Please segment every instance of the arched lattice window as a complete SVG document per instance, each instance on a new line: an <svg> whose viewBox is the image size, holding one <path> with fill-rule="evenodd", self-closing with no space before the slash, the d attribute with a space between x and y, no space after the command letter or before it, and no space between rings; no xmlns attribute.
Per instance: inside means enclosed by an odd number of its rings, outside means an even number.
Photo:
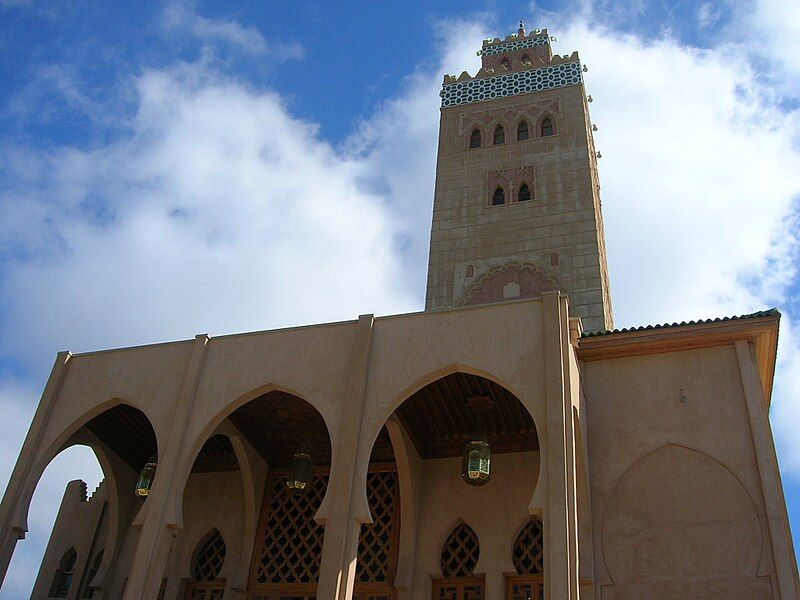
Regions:
<svg viewBox="0 0 800 600"><path fill-rule="evenodd" d="M442 549L440 561L442 573L445 578L472 577L480 555L480 550L478 538L474 530L465 523L462 523L455 528L446 541Z"/></svg>
<svg viewBox="0 0 800 600"><path fill-rule="evenodd" d="M394 567L398 534L397 528L400 516L399 489L397 471L371 471L367 476L367 495L373 523L362 525L359 541L356 581L360 583L387 584L392 585L394 581Z"/></svg>
<svg viewBox="0 0 800 600"><path fill-rule="evenodd" d="M499 125L494 129L493 140L493 144L496 145L504 144L505 140L505 133L503 125Z"/></svg>
<svg viewBox="0 0 800 600"><path fill-rule="evenodd" d="M87 600L92 599L95 590L90 586L102 563L104 552L102 548L96 555L85 579L84 588L81 598Z"/></svg>
<svg viewBox="0 0 800 600"><path fill-rule="evenodd" d="M67 598L75 572L77 561L77 554L75 548L69 548L62 557L54 577L49 597L54 598Z"/></svg>
<svg viewBox="0 0 800 600"><path fill-rule="evenodd" d="M529 201L531 198L531 192L530 188L526 183L522 183L518 189L517 200L521 202L525 201Z"/></svg>
<svg viewBox="0 0 800 600"><path fill-rule="evenodd" d="M469 147L472 148L481 148L481 134L480 130L476 128L472 132L470 136Z"/></svg>
<svg viewBox="0 0 800 600"><path fill-rule="evenodd" d="M511 67L510 62L508 58L504 57L501 61L501 67L506 70L509 70Z"/></svg>
<svg viewBox="0 0 800 600"><path fill-rule="evenodd" d="M327 490L328 475L315 475L310 487L298 495L292 494L286 489L285 478L276 475L272 478L271 491L262 508L262 520L259 531L258 546L255 556L255 584L285 585L314 584L318 581L325 527L314 520Z"/></svg>
<svg viewBox="0 0 800 600"><path fill-rule="evenodd" d="M524 141L529 139L529 129L527 121L523 119L519 123L517 127L517 141Z"/></svg>
<svg viewBox="0 0 800 600"><path fill-rule="evenodd" d="M530 66L532 63L530 57L526 54L524 54L521 58L521 62L526 66Z"/></svg>
<svg viewBox="0 0 800 600"><path fill-rule="evenodd" d="M543 571L543 532L542 523L539 518L532 518L521 531L514 544L513 557L513 562L518 574L522 575L529 574L541 574Z"/></svg>
<svg viewBox="0 0 800 600"><path fill-rule="evenodd" d="M552 121L549 117L545 117L541 122L541 136L545 137L554 135L554 126Z"/></svg>
<svg viewBox="0 0 800 600"><path fill-rule="evenodd" d="M214 581L218 578L226 556L226 546L223 538L219 531L215 529L209 533L199 547L194 560L193 573L194 580L197 582L210 582Z"/></svg>
<svg viewBox="0 0 800 600"><path fill-rule="evenodd" d="M501 205L505 203L505 193L502 187L497 187L494 192L492 196L492 205L496 206Z"/></svg>

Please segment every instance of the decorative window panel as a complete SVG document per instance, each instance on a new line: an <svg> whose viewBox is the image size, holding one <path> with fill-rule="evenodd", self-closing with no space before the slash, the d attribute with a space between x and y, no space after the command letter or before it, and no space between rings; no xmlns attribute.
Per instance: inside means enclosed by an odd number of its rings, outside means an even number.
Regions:
<svg viewBox="0 0 800 600"><path fill-rule="evenodd" d="M359 540L356 582L369 583L384 583L393 584L395 560L399 519L399 488L397 472L393 470L370 472L367 476L367 495L373 523L362 525ZM382 596L367 597L376 600Z"/></svg>
<svg viewBox="0 0 800 600"><path fill-rule="evenodd" d="M538 37L521 38L510 42L495 44L483 48L478 53L479 56L487 56L512 52L524 49L549 44L549 36L545 35Z"/></svg>
<svg viewBox="0 0 800 600"><path fill-rule="evenodd" d="M222 568L226 555L226 546L223 537L216 528L207 538L198 552L195 560L194 573L194 578L196 582L210 582L215 581L218 577Z"/></svg>
<svg viewBox="0 0 800 600"><path fill-rule="evenodd" d="M309 489L303 494L293 495L286 489L284 477L272 477L262 514L262 521L258 534L258 545L254 554L254 584L310 584L318 581L325 528L315 522L314 518L323 500L328 481L328 475L316 475ZM283 600L306 599L302 592L297 596L281 593L274 596ZM265 592L261 597L271 600L272 596Z"/></svg>
<svg viewBox="0 0 800 600"><path fill-rule="evenodd" d="M582 83L581 63L577 61L533 69L518 71L492 77L476 78L468 80L444 85L440 95L442 99L442 107L447 107L497 98L507 97L530 92L559 88Z"/></svg>
<svg viewBox="0 0 800 600"><path fill-rule="evenodd" d="M224 594L224 581L219 580L214 582L198 583L189 584L187 590L186 600L223 600Z"/></svg>
<svg viewBox="0 0 800 600"><path fill-rule="evenodd" d="M513 553L513 562L516 569L520 575L527 574L541 574L543 571L543 528L541 519L534 517L527 524L520 533L515 543Z"/></svg>
<svg viewBox="0 0 800 600"><path fill-rule="evenodd" d="M506 600L544 600L544 587L541 578L535 578L522 576L512 577L506 578Z"/></svg>
<svg viewBox="0 0 800 600"><path fill-rule="evenodd" d="M477 564L480 552L479 542L474 530L465 523L461 523L452 532L444 544L441 555L441 568L444 578L467 577L472 577L474 569Z"/></svg>
<svg viewBox="0 0 800 600"><path fill-rule="evenodd" d="M459 580L438 580L434 581L432 599L435 600L485 600L485 584L483 578L470 578Z"/></svg>

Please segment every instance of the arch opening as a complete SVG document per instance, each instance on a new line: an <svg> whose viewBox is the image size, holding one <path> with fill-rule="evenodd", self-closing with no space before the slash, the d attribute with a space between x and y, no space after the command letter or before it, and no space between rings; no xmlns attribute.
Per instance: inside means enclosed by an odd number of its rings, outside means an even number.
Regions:
<svg viewBox="0 0 800 600"><path fill-rule="evenodd" d="M387 422L395 452L403 500L399 551L398 586L404 582L403 562L412 562L418 572L429 573L434 580L433 597L463 599L484 591L483 573L507 571L508 556L497 550L511 547L519 533L518 524L529 517L529 506L538 480L539 444L535 423L527 408L510 390L489 378L457 370L434 380L413 392L398 406ZM484 441L491 451L488 482L481 486L466 485L463 476L465 448L477 439ZM443 560L442 550L447 547L453 556L474 552L472 566L468 570L445 568L451 561ZM504 514L501 520L485 518L490 505L492 514ZM407 535L411 540L410 545L403 545ZM452 546L456 539L462 546Z"/></svg>
<svg viewBox="0 0 800 600"><path fill-rule="evenodd" d="M192 589L205 590L247 589L251 592L266 592L290 596L315 590L318 582L325 528L314 520L327 490L331 460L331 442L325 420L315 407L298 396L282 390L272 390L251 400L224 417L196 454L183 493L183 529L172 551L179 555L172 563L178 566L166 577L193 578ZM213 580L196 581L198 541L208 531L206 543L224 548L224 558ZM289 490L287 481L298 481L296 455L310 456L311 466L304 476L304 488Z"/></svg>
<svg viewBox="0 0 800 600"><path fill-rule="evenodd" d="M135 497L136 481L139 473L149 459L158 455L156 434L147 416L140 409L115 399L110 407L93 416L87 415L73 423L35 462L32 488L23 489L19 512L32 524L26 542L40 561L38 574L22 568L17 560L12 559L4 586L18 596L47 597L52 590L53 575L64 547L75 547L77 560L71 575L70 597L91 598L97 589L103 589L105 594L119 592L129 566L126 551L136 540L126 535L143 501Z"/></svg>

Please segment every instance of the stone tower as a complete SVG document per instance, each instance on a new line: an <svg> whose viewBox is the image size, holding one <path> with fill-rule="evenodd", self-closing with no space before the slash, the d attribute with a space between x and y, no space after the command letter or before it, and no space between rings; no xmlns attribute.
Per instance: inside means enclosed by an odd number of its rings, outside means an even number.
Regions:
<svg viewBox="0 0 800 600"><path fill-rule="evenodd" d="M482 67L474 78L467 73L444 78L426 303L427 310L539 296L545 290L560 289L568 293L573 313L582 317L584 330L612 329L613 323L606 258L596 153L578 53L554 57L547 29L526 34L521 22L519 31L503 39L485 40L481 51Z"/></svg>

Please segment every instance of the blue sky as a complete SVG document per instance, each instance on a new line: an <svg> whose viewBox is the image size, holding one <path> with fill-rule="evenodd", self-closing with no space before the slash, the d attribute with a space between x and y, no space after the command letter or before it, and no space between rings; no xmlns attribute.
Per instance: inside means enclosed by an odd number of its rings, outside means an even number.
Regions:
<svg viewBox="0 0 800 600"><path fill-rule="evenodd" d="M747 2L491 2L383 3L76 2L51 4L34 0L0 0L0 275L0 409L13 432L0 441L0 484L7 480L56 351L79 351L189 337L202 331L218 334L422 308L435 159L439 91L443 74L477 70L481 38L513 32L520 18L557 36L556 53L581 52L596 124L614 306L618 326L738 314L778 305L783 312L779 370L771 413L796 540L800 527L800 444L793 431L800 409L800 341L794 324L799 313L795 230L800 184L800 55L793 51L800 32L800 4L766 0ZM29 539L19 545L2 598L17 598L30 588L66 480L99 477L83 451L75 449L60 455L44 475L32 507Z"/></svg>

